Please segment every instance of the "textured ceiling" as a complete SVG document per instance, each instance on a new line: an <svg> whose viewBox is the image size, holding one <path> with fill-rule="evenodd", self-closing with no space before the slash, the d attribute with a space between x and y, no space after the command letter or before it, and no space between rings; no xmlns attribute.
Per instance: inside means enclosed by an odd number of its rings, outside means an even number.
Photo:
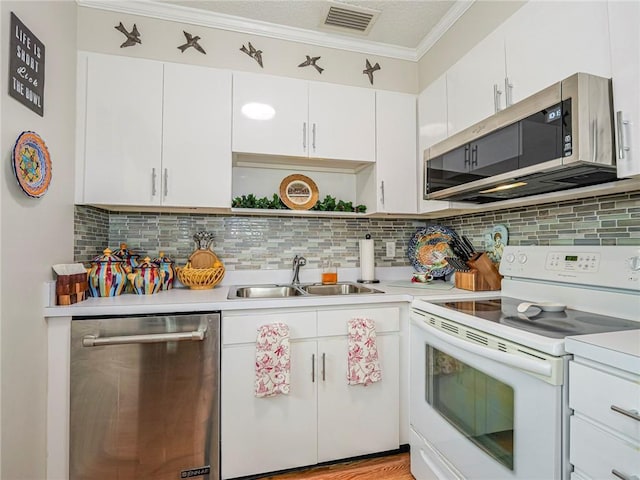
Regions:
<svg viewBox="0 0 640 480"><path fill-rule="evenodd" d="M320 32L353 37L373 42L411 48L416 48L420 42L443 18L456 1L435 0L365 1L344 0L339 3L376 9L381 12L375 23L367 35L325 29L322 24L329 2L313 0L164 0L164 3L172 4L270 23Z"/></svg>

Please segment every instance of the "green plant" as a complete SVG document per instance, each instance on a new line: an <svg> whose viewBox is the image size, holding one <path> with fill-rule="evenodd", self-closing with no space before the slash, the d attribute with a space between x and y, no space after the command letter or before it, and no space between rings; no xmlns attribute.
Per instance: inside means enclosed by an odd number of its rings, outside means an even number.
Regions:
<svg viewBox="0 0 640 480"><path fill-rule="evenodd" d="M271 198L266 197L258 198L253 194L249 194L236 197L232 200L232 208L247 208L270 209L289 209L281 200L277 194L273 194ZM352 202L345 202L328 195L322 201L318 201L315 206L310 210L319 211L325 211L329 212L333 211L366 213L366 205L358 205L354 207Z"/></svg>

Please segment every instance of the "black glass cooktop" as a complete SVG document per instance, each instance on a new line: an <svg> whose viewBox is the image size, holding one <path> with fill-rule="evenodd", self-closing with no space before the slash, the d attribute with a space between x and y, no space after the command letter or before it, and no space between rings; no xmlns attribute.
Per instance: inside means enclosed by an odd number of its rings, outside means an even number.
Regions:
<svg viewBox="0 0 640 480"><path fill-rule="evenodd" d="M629 320L576 310L568 309L558 312L532 310L524 313L518 313L517 308L524 300L507 297L499 297L490 299L437 302L431 302L443 307L514 328L553 338L563 338L567 336L635 329L640 329L640 323Z"/></svg>

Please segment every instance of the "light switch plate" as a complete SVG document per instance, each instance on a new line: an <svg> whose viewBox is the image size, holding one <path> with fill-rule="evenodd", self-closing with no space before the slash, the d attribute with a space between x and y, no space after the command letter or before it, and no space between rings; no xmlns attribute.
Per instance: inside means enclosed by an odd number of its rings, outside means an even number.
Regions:
<svg viewBox="0 0 640 480"><path fill-rule="evenodd" d="M396 251L396 247L395 242L391 241L387 241L389 242L386 242L386 257L391 257L391 258L395 257Z"/></svg>

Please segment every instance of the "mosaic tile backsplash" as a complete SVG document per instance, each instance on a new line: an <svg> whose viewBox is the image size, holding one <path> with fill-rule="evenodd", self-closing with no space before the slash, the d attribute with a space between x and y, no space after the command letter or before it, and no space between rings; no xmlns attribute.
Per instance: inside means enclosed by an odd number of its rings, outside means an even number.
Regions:
<svg viewBox="0 0 640 480"><path fill-rule="evenodd" d="M86 262L101 252L107 245L114 250L123 241L135 252L154 257L162 250L179 264L184 264L195 247L192 234L204 230L215 234L213 249L229 270L288 269L295 254L305 255L310 266L317 268L322 260L331 259L340 267L359 267L358 241L368 233L375 239L376 267L411 265L405 254L409 240L417 229L436 223L447 226L469 237L478 248L482 249L486 231L496 224L505 224L509 233L509 245L640 245L640 192L628 193L491 212L444 218L440 220L355 218L271 217L227 215L110 212L93 207L75 206L75 261ZM387 241L395 241L397 256L390 258L385 256Z"/></svg>

